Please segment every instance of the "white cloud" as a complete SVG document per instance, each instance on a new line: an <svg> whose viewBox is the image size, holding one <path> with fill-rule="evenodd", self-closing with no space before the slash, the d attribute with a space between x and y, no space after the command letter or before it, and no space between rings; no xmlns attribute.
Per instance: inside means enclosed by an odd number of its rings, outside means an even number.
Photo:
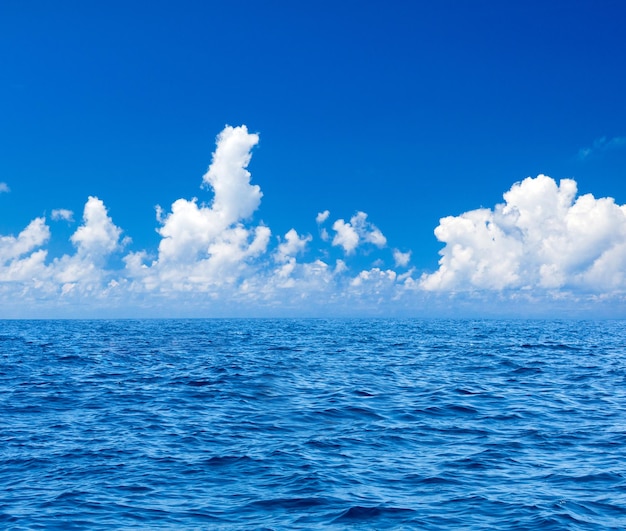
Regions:
<svg viewBox="0 0 626 531"><path fill-rule="evenodd" d="M594 198L590 193L576 198L577 188L574 180L564 179L558 184L548 176L540 175L515 184L504 196L505 202L492 209L480 209L442 219L435 231L436 237L446 245L442 251L438 271L432 274L424 274L420 285L426 290L449 290L558 289L597 290L626 288L624 273L626 269L626 206L617 206L612 198Z"/></svg>
<svg viewBox="0 0 626 531"><path fill-rule="evenodd" d="M62 295L74 294L79 295L102 296L106 291L106 283L110 281L113 273L107 269L109 256L122 249L128 240L119 241L123 230L114 224L102 200L95 197L90 196L84 207L83 216L83 222L70 238L76 249L76 253L72 255L65 255L53 261L49 268L50 272L54 279L60 286Z"/></svg>
<svg viewBox="0 0 626 531"><path fill-rule="evenodd" d="M393 256L395 263L396 267L406 267L410 261L411 255L411 251L405 252L404 253L397 249L393 249Z"/></svg>
<svg viewBox="0 0 626 531"><path fill-rule="evenodd" d="M388 244L384 235L361 210L349 219L322 226L331 216L327 209L316 216L323 243L316 249L310 249L311 236L292 228L283 236L273 239L270 228L254 220L262 198L260 187L252 183L247 167L259 138L244 127L226 127L218 137L212 161L201 183L212 192L206 203L196 198L174 200L169 211L156 207L157 227L161 240L157 249L122 252L129 240L114 222L102 200L90 196L85 204L82 222L71 237L75 252L50 259L45 247L52 237L44 217L36 218L16 236L0 236L0 316L15 316L18 308L26 318L37 308L46 308L49 316L61 315L59 308L66 308L71 316L98 316L101 309L112 316L241 315L446 315L457 312L507 303L526 312L548 300L567 309L569 301L591 305L596 301L613 300L622 305L626 298L626 206L617 206L612 198L577 197L576 182L565 179L558 184L549 177L528 178L506 191L503 204L443 218L434 233L444 245L438 270L418 277L410 266L411 252L392 248L393 264L389 253L376 252ZM349 256L361 252L369 264L360 272L343 260L332 259L332 246L339 247ZM52 211L52 219L72 220L72 211L61 209Z"/></svg>
<svg viewBox="0 0 626 531"><path fill-rule="evenodd" d="M18 294L12 298L11 304L16 304L24 292L22 285L25 281L29 286L38 287L46 276L45 261L47 257L47 251L39 248L50 240L50 231L43 217L35 219L16 236L0 236L0 282L5 283L5 287L12 284L18 286Z"/></svg>
<svg viewBox="0 0 626 531"><path fill-rule="evenodd" d="M39 288L42 284L44 279L48 276L45 265L45 261L47 257L47 251L43 250L37 250L23 258L10 261L6 266L0 269L0 278L3 282L22 283L26 283L28 287ZM21 284L20 291L23 291Z"/></svg>
<svg viewBox="0 0 626 531"><path fill-rule="evenodd" d="M70 222L74 222L73 215L73 211L66 209L54 209L51 213L51 217L53 221L64 220Z"/></svg>
<svg viewBox="0 0 626 531"><path fill-rule="evenodd" d="M332 227L336 234L332 241L332 245L341 246L347 254L351 254L355 250L359 243L359 236L356 230L349 222L347 224L343 219L339 219L334 222Z"/></svg>
<svg viewBox="0 0 626 531"><path fill-rule="evenodd" d="M13 289L36 300L68 305L78 303L90 308L109 307L127 308L158 306L162 315L177 306L180 311L229 311L235 314L246 308L255 308L254 314L272 307L301 314L321 309L329 315L329 308L342 308L345 314L353 312L372 288L380 298L378 275L389 285L394 283L395 274L364 273L356 283L346 263L342 260L328 261L328 250L319 250L322 256L305 261L301 258L312 240L311 236L291 229L270 249L271 235L270 228L251 220L260 205L262 194L259 186L251 183L248 167L253 147L258 143L258 135L248 133L246 126L226 127L218 137L212 161L201 183L213 193L206 204L196 198L175 200L168 211L156 206L157 230L161 237L157 251L131 251L123 257L124 269L115 268L115 254L120 252L129 239L122 240L122 229L114 223L102 201L90 196L85 205L82 223L70 238L76 250L46 263L46 249L39 249L51 236L43 218L36 219L17 237L4 237L0 242L0 257L3 248L6 259L0 266L0 277L10 282L0 286L3 297ZM347 240L341 245L351 254L359 246L369 244L379 247L387 244L381 231L367 220L366 213L358 212L344 226L346 239L352 234L353 242ZM52 212L52 219L72 220L73 215L68 209L58 209ZM322 225L329 217L329 211L322 211L315 219ZM334 226L336 230L342 225L338 220ZM377 301L369 307L379 307Z"/></svg>
<svg viewBox="0 0 626 531"><path fill-rule="evenodd" d="M98 259L103 258L119 248L120 244L119 240L122 230L114 224L112 220L108 215L107 209L102 201L96 197L90 196L84 208L83 219L83 223L70 238L72 242L76 245L79 255L84 256L88 256Z"/></svg>
<svg viewBox="0 0 626 531"><path fill-rule="evenodd" d="M390 282L394 282L398 275L392 270L382 270L379 268L372 268L374 269L361 271L351 282L351 286L362 286L363 284L368 282L375 283L379 288L386 285Z"/></svg>
<svg viewBox="0 0 626 531"><path fill-rule="evenodd" d="M584 160L595 154L626 147L626 137L615 137L608 139L605 136L597 139L593 142L592 146L583 148L580 149L578 155L581 160Z"/></svg>
<svg viewBox="0 0 626 531"><path fill-rule="evenodd" d="M6 182L0 182L0 193L6 193L10 192L10 189Z"/></svg>
<svg viewBox="0 0 626 531"><path fill-rule="evenodd" d="M279 245L276 251L275 256L276 260L280 262L284 262L289 260L289 258L294 257L305 250L307 243L311 241L312 237L309 235L300 237L295 229L291 228L285 235L285 239Z"/></svg>
<svg viewBox="0 0 626 531"><path fill-rule="evenodd" d="M39 248L50 240L50 231L43 218L35 218L17 237L9 236L0 237L0 277L8 291L17 294L26 306L48 302L59 305L65 296L89 297L90 302L101 299L109 292L104 282L113 274L106 269L108 255L121 247L119 240L122 231L113 224L102 201L94 197L90 197L85 206L83 223L71 237L76 249L75 254L62 256L47 263L47 251Z"/></svg>
<svg viewBox="0 0 626 531"><path fill-rule="evenodd" d="M259 141L259 135L248 133L246 125L238 127L227 126L217 137L217 148L213 155L213 159L208 171L203 177L203 184L214 191L214 198L210 209L220 221L222 226L228 226L240 220L249 218L256 210L260 203L262 195L259 185L250 185L250 172L246 170L251 158L251 150Z"/></svg>
<svg viewBox="0 0 626 531"><path fill-rule="evenodd" d="M330 214L329 210L324 210L326 211L320 212L317 214L316 219L317 224L321 224L325 222L328 218Z"/></svg>
<svg viewBox="0 0 626 531"><path fill-rule="evenodd" d="M45 222L45 218L40 217L35 219L23 230L19 233L17 237L11 236L0 236L0 264L4 263L27 254L40 247L50 239L50 231Z"/></svg>
<svg viewBox="0 0 626 531"><path fill-rule="evenodd" d="M210 249L214 252L233 250L230 241L237 248L242 242L242 226L233 226L250 217L259 206L262 195L259 185L250 185L250 174L246 169L250 160L252 147L258 143L259 137L255 134L249 134L245 126L235 128L227 126L217 138L217 147L213 155L213 160L207 172L203 177L203 184L213 190L214 196L210 206L198 205L197 199L188 200L180 199L173 203L171 213L164 216L162 209L157 208L157 219L163 224L159 231L163 238L159 247L159 262L188 262L201 257L205 258Z"/></svg>
<svg viewBox="0 0 626 531"><path fill-rule="evenodd" d="M336 234L332 241L332 245L341 246L347 254L351 254L361 242L371 243L380 248L386 245L386 238L378 228L367 220L367 214L363 212L359 211L347 223L342 219L336 220L332 227Z"/></svg>
<svg viewBox="0 0 626 531"><path fill-rule="evenodd" d="M126 261L128 273L145 289L190 290L237 283L247 270L250 260L265 253L270 239L271 230L264 226L247 226L243 223L252 216L260 204L262 194L259 186L250 184L251 174L246 170L251 158L251 150L259 141L258 135L248 133L246 126L235 127L228 126L217 136L216 147L210 167L203 177L203 186L213 190L213 198L210 204L198 203L197 197L191 200L179 199L172 204L171 212L166 214L161 207L157 207L157 219L162 226L157 230L162 237L159 247L157 259L150 264L145 264L146 254L131 254Z"/></svg>

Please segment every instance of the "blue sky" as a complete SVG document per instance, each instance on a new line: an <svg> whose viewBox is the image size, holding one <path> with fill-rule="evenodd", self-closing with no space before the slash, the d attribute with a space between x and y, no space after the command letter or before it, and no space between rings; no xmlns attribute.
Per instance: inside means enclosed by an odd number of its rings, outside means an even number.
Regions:
<svg viewBox="0 0 626 531"><path fill-rule="evenodd" d="M0 7L0 111L0 316L310 315L454 315L529 314L623 315L625 233L622 224L626 199L626 41L623 37L624 2L498 2L492 1L390 2L131 2L5 1ZM201 234L192 254L168 270L163 248L181 242L164 230L174 202L183 199L211 209L215 189L202 181L216 151L216 138L228 124L236 129L239 161L249 152L250 183L237 189L243 198L257 185L263 197L241 217L234 217L212 241ZM246 231L247 242L224 272L198 275L193 266L217 257L216 245L232 245L236 226ZM262 249L246 254L258 226L270 232ZM340 232L358 226L360 234L355 248L345 248ZM292 228L298 235L288 257L276 253ZM141 256L142 275L129 267L129 257ZM277 271L294 260L288 283ZM326 266L324 278L310 272L319 261ZM240 174L229 165L219 183ZM87 204L94 210L91 222L82 218ZM441 218L453 217L435 237ZM328 218L319 225L315 216L328 210ZM590 193L596 202L575 202ZM37 218L40 224L19 236Z"/></svg>

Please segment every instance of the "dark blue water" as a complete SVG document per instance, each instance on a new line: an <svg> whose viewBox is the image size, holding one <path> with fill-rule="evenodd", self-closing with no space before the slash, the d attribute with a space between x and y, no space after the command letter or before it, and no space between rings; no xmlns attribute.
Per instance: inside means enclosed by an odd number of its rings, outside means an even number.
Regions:
<svg viewBox="0 0 626 531"><path fill-rule="evenodd" d="M1 321L0 331L0 529L316 529L626 529L626 322L317 320L156 320L152 321Z"/></svg>

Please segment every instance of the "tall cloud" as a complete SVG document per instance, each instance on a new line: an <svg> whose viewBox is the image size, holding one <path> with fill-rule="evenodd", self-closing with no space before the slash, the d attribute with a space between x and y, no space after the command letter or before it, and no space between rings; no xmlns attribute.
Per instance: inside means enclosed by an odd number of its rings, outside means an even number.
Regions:
<svg viewBox="0 0 626 531"><path fill-rule="evenodd" d="M595 198L589 193L576 198L577 188L575 181L563 178L558 185L551 177L540 175L515 184L504 196L505 202L492 209L480 209L441 219L440 224L435 230L435 236L446 245L441 253L438 270L432 274L424 274L421 279L421 287L427 290L522 289L573 289L594 291L626 288L624 274L626 263L626 206L617 206L612 198Z"/></svg>
<svg viewBox="0 0 626 531"><path fill-rule="evenodd" d="M172 204L171 212L165 215L161 209L157 209L157 219L162 223L158 231L162 238L159 246L157 259L149 265L144 264L145 254L137 252L125 258L130 275L143 282L144 287L188 290L203 286L233 283L240 277L249 260L265 252L271 235L270 229L262 225L250 227L245 226L243 222L249 219L260 205L262 194L259 186L250 183L251 175L247 168L251 158L251 150L259 141L258 135L249 133L245 126L236 127L226 126L216 139L216 146L209 169L203 177L202 185L214 193L210 204L198 203L198 199L179 199Z"/></svg>
<svg viewBox="0 0 626 531"><path fill-rule="evenodd" d="M122 229L115 225L103 201L96 197L90 196L84 207L83 216L83 222L70 238L76 249L76 253L72 255L66 255L54 260L50 267L56 281L60 283L63 294L73 291L83 291L91 293L100 288L102 283L111 278L111 272L107 270L107 262L110 255L116 251L120 251L129 240L120 241Z"/></svg>
<svg viewBox="0 0 626 531"><path fill-rule="evenodd" d="M83 223L70 238L72 242L77 248L79 255L100 259L106 256L116 250L120 244L119 240L122 230L113 223L102 200L90 196L84 208L83 219Z"/></svg>
<svg viewBox="0 0 626 531"><path fill-rule="evenodd" d="M213 155L213 160L207 172L203 177L203 184L214 191L214 198L211 207L212 212L221 220L222 226L228 226L240 220L249 218L258 208L261 200L262 194L259 186L250 184L251 175L247 168L251 158L251 150L259 141L259 135L248 133L246 125L238 127L227 126L217 137L217 148Z"/></svg>
<svg viewBox="0 0 626 531"><path fill-rule="evenodd" d="M217 147L214 153L212 162L207 172L203 177L203 186L213 189L214 195L211 205L198 205L196 197L191 200L179 199L173 203L171 213L165 217L159 232L163 238L159 247L159 261L188 261L208 252L210 245L215 250L221 248L231 240L237 240L237 247L241 242L241 231L228 234L227 230L237 223L250 217L259 206L262 194L259 186L250 184L250 173L247 169L251 156L251 150L259 141L258 135L249 133L245 125L238 127L227 126L217 137ZM222 246L215 246L220 239Z"/></svg>

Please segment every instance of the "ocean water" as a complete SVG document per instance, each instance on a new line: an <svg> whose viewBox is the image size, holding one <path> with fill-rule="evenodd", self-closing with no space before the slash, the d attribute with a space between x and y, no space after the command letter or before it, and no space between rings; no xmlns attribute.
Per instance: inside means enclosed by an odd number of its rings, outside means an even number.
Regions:
<svg viewBox="0 0 626 531"><path fill-rule="evenodd" d="M457 530L512 529L573 530L626 529L626 321L284 320L246 320L0 321L0 528L5 530L56 529L400 529Z"/></svg>

